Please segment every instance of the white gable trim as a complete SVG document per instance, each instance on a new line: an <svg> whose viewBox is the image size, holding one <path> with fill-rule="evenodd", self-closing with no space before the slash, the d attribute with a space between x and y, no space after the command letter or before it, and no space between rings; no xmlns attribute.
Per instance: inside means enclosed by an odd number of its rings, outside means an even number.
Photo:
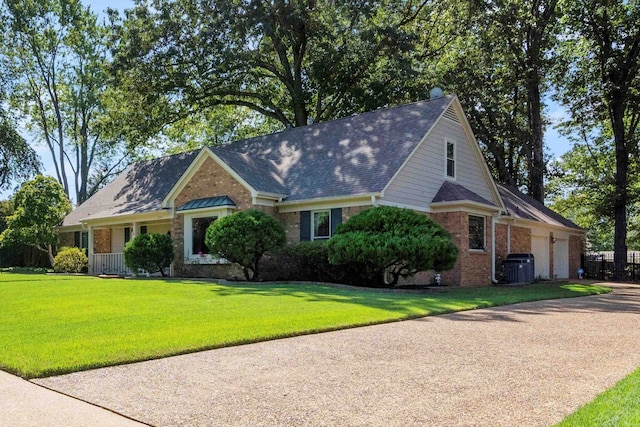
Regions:
<svg viewBox="0 0 640 427"><path fill-rule="evenodd" d="M451 108L455 111L465 134L469 142L473 153L480 165L481 171L491 189L493 194L494 202L499 209L506 210L502 199L484 158L479 146L460 103L457 96L453 95L449 103L443 110L441 114L415 147L400 167L386 184L381 194L384 196L385 192L407 165L412 158L425 142L441 120L451 120ZM457 145L462 142L456 141L450 139L449 141L453 142ZM446 161L446 151L445 153L445 163ZM446 150L446 142L445 144L445 152ZM445 168L445 176L446 174L446 166Z"/></svg>
<svg viewBox="0 0 640 427"><path fill-rule="evenodd" d="M211 150L207 147L204 147L192 162L182 176L170 191L162 202L162 208L174 208L173 203L178 194L182 191L199 170L207 159L210 158L214 161L226 172L249 192L254 200L263 195L256 190L250 185L236 172L231 168Z"/></svg>
<svg viewBox="0 0 640 427"><path fill-rule="evenodd" d="M450 106L455 109L457 113L464 132L467 136L468 140L471 142L472 150L478 161L482 165L481 168L482 172L490 186L494 195L494 201L501 210L506 211L506 208L498 190L497 186L489 169L481 150L460 103L456 96Z"/></svg>
<svg viewBox="0 0 640 427"><path fill-rule="evenodd" d="M406 166L415 154L425 142L436 125L440 121L444 114L452 104L457 98L454 96L444 109L440 116L436 119L431 127L427 131L418 144L417 144L409 155L387 183L385 185L381 193L383 197L385 193L388 188L395 180L400 173Z"/></svg>

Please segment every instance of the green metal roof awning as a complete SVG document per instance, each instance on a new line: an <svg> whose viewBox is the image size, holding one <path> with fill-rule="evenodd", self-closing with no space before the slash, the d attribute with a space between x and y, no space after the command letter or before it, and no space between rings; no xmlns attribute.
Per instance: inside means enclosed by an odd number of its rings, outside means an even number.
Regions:
<svg viewBox="0 0 640 427"><path fill-rule="evenodd" d="M225 195L223 196L218 196L207 198L194 199L186 203L178 208L177 211L182 211L198 209L222 207L226 206L235 207L236 205L232 199L229 196Z"/></svg>

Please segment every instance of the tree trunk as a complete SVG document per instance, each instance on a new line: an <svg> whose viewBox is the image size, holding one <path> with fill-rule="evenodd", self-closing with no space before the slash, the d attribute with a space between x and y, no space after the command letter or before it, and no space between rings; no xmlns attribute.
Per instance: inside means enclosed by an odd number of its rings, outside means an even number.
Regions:
<svg viewBox="0 0 640 427"><path fill-rule="evenodd" d="M537 70L530 72L531 76L528 80L529 123L531 134L530 138L531 150L531 162L529 166L529 192L532 197L540 202L544 202L544 173L543 142L542 109L540 97L539 78Z"/></svg>
<svg viewBox="0 0 640 427"><path fill-rule="evenodd" d="M528 122L530 134L530 149L531 157L529 165L529 194L535 199L544 203L544 176L545 168L543 154L543 135L541 89L541 74L540 70L542 57L540 43L543 35L546 22L542 22L540 28L533 27L528 30L528 41L529 47L527 51L527 58L525 62L527 66L526 79L526 86L528 109Z"/></svg>
<svg viewBox="0 0 640 427"><path fill-rule="evenodd" d="M54 261L53 250L52 245L48 245L47 249L47 253L51 268L52 267L54 266Z"/></svg>
<svg viewBox="0 0 640 427"><path fill-rule="evenodd" d="M628 202L628 193L627 189L628 181L628 151L626 145L624 120L624 102L622 97L618 97L614 94L610 103L610 111L614 137L616 157L615 186L614 218L615 223L614 230L614 280L621 281L625 279L625 272L627 260L627 248L626 244L627 230L627 225L626 210Z"/></svg>

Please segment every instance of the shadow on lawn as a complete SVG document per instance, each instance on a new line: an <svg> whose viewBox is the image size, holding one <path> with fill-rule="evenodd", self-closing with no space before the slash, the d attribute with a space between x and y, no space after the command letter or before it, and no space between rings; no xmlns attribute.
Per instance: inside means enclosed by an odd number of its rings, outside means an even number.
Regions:
<svg viewBox="0 0 640 427"><path fill-rule="evenodd" d="M319 302L354 304L403 314L406 317L420 317L433 314L449 313L460 310L459 304L462 300L451 297L444 297L439 293L397 293L365 289L359 290L349 290L330 287L298 285L260 285L220 285L210 291L221 297L248 295L280 298L284 296L296 298L310 303ZM485 306L490 304L486 301L481 301ZM470 300L463 303L473 304Z"/></svg>
<svg viewBox="0 0 640 427"><path fill-rule="evenodd" d="M437 314L448 314L447 319L457 321L500 321L523 322L522 315L543 315L555 312L603 312L640 313L640 291L594 295L589 298L571 298L585 295L578 292L574 295L568 294L539 301L532 297L529 302L522 303L514 298L504 297L511 291L507 288L493 288L479 289L476 295L463 295L457 290L433 293L394 293L371 290L347 290L339 288L298 285L261 285L223 285L211 290L219 296L257 295L267 297L281 297L285 295L311 302L325 302L355 304L377 309L385 310L403 314L405 318L414 318ZM469 312L479 308L490 308L490 310L479 312ZM488 295L487 292L494 292L498 295Z"/></svg>

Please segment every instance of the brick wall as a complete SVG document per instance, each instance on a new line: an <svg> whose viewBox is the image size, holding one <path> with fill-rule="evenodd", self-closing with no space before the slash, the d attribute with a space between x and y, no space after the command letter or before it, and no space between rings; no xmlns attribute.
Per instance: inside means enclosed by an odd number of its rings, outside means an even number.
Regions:
<svg viewBox="0 0 640 427"><path fill-rule="evenodd" d="M95 229L93 232L93 239L94 253L111 253L111 229Z"/></svg>
<svg viewBox="0 0 640 427"><path fill-rule="evenodd" d="M464 212L449 212L445 213L436 213L430 215L432 219L440 224L451 234L452 240L459 250L459 254L458 259L453 269L442 273L442 283L449 285L459 285L464 287L483 286L491 284L491 218L486 216L485 229L485 233L486 251L475 251L469 250L469 227L468 214Z"/></svg>
<svg viewBox="0 0 640 427"><path fill-rule="evenodd" d="M508 233L508 226L503 224L496 224L496 234L495 238L496 254L496 259L504 260L508 254L508 247L507 243Z"/></svg>
<svg viewBox="0 0 640 427"><path fill-rule="evenodd" d="M286 213L280 213L276 216L282 223L285 229L287 238L287 244L296 244L300 242L300 216L299 212L288 212Z"/></svg>
<svg viewBox="0 0 640 427"><path fill-rule="evenodd" d="M288 212L275 215L284 225L287 235L287 243L292 244L300 243L300 212ZM353 207L348 207L342 208L342 221L343 223L353 216L371 207L372 206L357 206Z"/></svg>
<svg viewBox="0 0 640 427"><path fill-rule="evenodd" d="M515 226L511 226L511 253L531 253L531 229L520 227Z"/></svg>
<svg viewBox="0 0 640 427"><path fill-rule="evenodd" d="M176 208L194 199L227 195L236 203L236 212L251 208L260 210L270 215L277 216L274 207L266 206L253 206L250 192L246 189L211 158L207 158L191 179L177 196L175 200ZM171 233L174 245L174 271L176 275L192 277L206 277L225 278L244 277L237 266L229 264L203 264L184 262L184 214L177 212L171 223Z"/></svg>
<svg viewBox="0 0 640 427"><path fill-rule="evenodd" d="M582 237L573 235L569 237L569 278L573 279L577 279L579 275L577 271L581 266L581 256L584 252L584 241Z"/></svg>

